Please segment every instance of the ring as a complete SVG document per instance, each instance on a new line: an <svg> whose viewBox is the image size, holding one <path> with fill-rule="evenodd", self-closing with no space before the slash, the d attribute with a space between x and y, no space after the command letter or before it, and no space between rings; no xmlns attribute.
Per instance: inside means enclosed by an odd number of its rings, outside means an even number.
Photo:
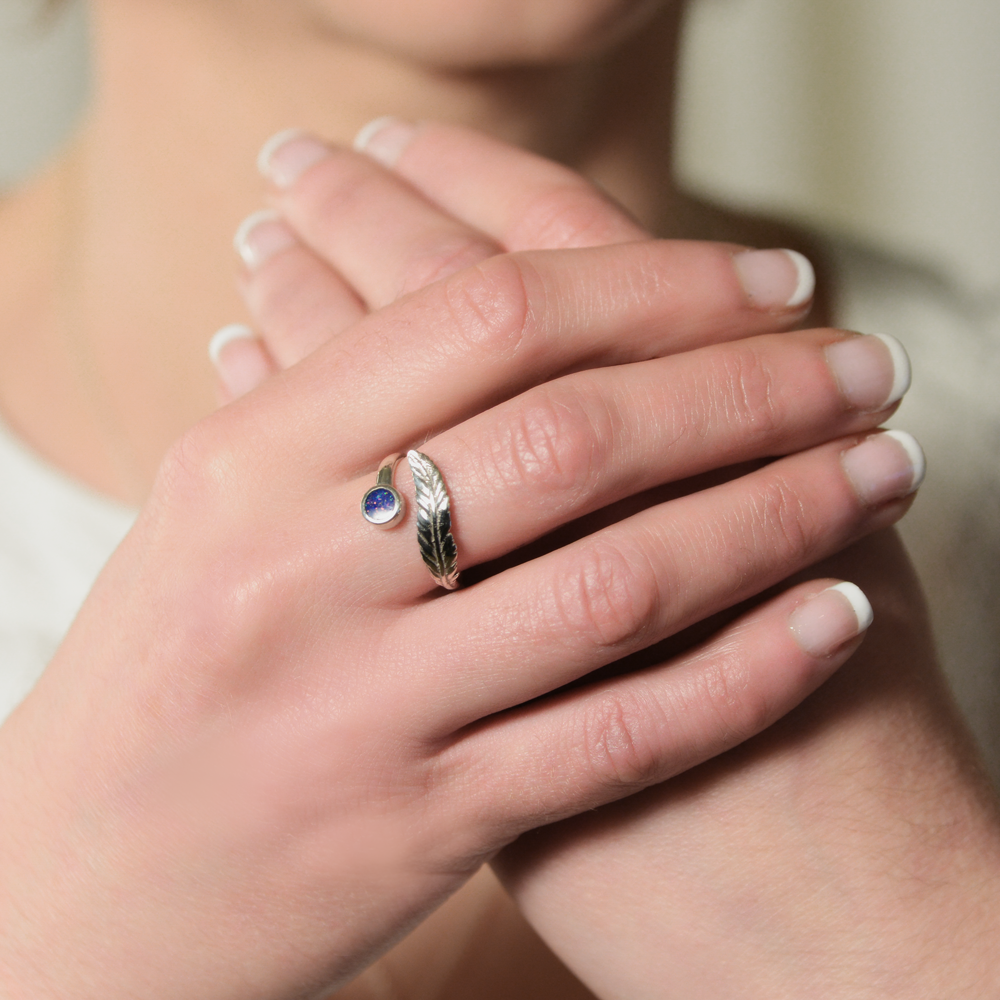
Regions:
<svg viewBox="0 0 1000 1000"><path fill-rule="evenodd" d="M361 501L361 513L368 522L381 528L391 528L399 522L405 512L405 498L393 487L393 479L396 466L401 459L402 455L392 455L383 460L378 471L376 485L365 493Z"/></svg>
<svg viewBox="0 0 1000 1000"><path fill-rule="evenodd" d="M458 588L457 548L451 529L450 499L441 474L434 462L426 455L416 450L409 450L406 456L410 467L415 487L416 501L417 536L422 558L436 583L445 589L452 590Z"/></svg>

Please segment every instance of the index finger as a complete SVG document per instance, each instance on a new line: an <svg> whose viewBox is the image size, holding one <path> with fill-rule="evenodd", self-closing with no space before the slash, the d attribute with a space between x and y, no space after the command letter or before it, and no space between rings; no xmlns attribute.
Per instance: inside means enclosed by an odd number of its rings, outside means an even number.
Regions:
<svg viewBox="0 0 1000 1000"><path fill-rule="evenodd" d="M389 117L375 120L359 132L354 146L395 171L442 209L496 239L506 250L551 249L595 246L649 239L651 234L594 184L569 168L471 129L433 122L411 123Z"/></svg>

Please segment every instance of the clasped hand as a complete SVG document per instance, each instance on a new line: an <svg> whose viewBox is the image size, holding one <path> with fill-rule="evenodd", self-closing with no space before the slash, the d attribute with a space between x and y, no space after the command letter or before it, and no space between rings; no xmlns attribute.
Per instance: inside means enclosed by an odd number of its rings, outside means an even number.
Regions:
<svg viewBox="0 0 1000 1000"><path fill-rule="evenodd" d="M903 514L919 475L908 439L873 434L905 389L900 357L884 340L827 329L790 332L808 310L808 274L792 255L711 243L656 241L581 178L551 163L458 128L394 126L369 148L390 165L298 135L271 148L265 162L277 211L243 230L244 287L261 339L231 339L218 353L228 405L194 427L167 455L150 502L106 569L44 679L3 730L4 813L5 913L14 929L0 944L0 967L37 997L300 997L348 980L519 834L659 783L770 725L817 686L855 650L866 623L833 579L809 581L761 603L697 646L641 671L587 681L590 673L755 595ZM380 533L357 510L383 456L417 445L434 459L449 484L462 571L494 565L456 593L438 591L422 563L411 523ZM748 468L692 492L692 477L744 463ZM412 500L412 485L401 467L396 486Z"/></svg>

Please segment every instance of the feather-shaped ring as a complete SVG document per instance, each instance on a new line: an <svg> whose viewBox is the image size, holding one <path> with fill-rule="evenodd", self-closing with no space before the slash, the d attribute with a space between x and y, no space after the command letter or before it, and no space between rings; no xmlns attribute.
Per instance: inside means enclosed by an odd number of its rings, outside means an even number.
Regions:
<svg viewBox="0 0 1000 1000"><path fill-rule="evenodd" d="M445 589L452 590L458 588L457 548L451 529L450 499L442 475L433 461L427 455L415 450L409 450L407 457L415 486L417 531L418 543L423 560L437 584Z"/></svg>

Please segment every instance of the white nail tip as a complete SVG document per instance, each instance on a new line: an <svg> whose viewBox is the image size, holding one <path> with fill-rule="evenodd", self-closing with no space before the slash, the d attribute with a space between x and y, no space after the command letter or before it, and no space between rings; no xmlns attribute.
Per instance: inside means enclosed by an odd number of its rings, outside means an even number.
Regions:
<svg viewBox="0 0 1000 1000"><path fill-rule="evenodd" d="M352 144L353 149L358 152L364 152L371 139L379 132L390 125L401 121L396 116L386 115L372 120L362 127L356 135Z"/></svg>
<svg viewBox="0 0 1000 1000"><path fill-rule="evenodd" d="M883 408L891 405L899 400L909 390L911 383L911 364L907 352L900 341L890 335L872 334L884 343L890 353L894 368L894 380L889 396L883 404Z"/></svg>
<svg viewBox="0 0 1000 1000"><path fill-rule="evenodd" d="M905 431L893 429L885 431L886 435L896 440L908 455L913 469L913 477L906 495L913 492L921 485L926 473L926 460L922 448L914 437Z"/></svg>
<svg viewBox="0 0 1000 1000"><path fill-rule="evenodd" d="M815 273L811 262L802 254L794 250L784 249L783 251L792 261L796 269L798 279L796 288L791 297L786 304L787 309L801 306L812 298L815 290Z"/></svg>
<svg viewBox="0 0 1000 1000"><path fill-rule="evenodd" d="M247 241L249 234L261 223L279 221L281 217L277 211L264 209L253 213L243 220L236 231L233 241L234 249L248 267L252 268L256 261L255 257Z"/></svg>
<svg viewBox="0 0 1000 1000"><path fill-rule="evenodd" d="M230 342L240 339L255 339L255 334L247 325L238 323L226 325L213 335L208 346L209 357L213 364L218 368L221 352Z"/></svg>
<svg viewBox="0 0 1000 1000"><path fill-rule="evenodd" d="M843 582L828 589L842 594L848 600L857 619L857 635L864 631L872 624L874 617L873 610L868 599L862 590L855 584L848 582Z"/></svg>
<svg viewBox="0 0 1000 1000"><path fill-rule="evenodd" d="M279 148L293 139L298 138L306 134L301 128L289 128L281 131L269 138L260 149L257 159L257 168L260 174L266 178L270 177L270 161Z"/></svg>

